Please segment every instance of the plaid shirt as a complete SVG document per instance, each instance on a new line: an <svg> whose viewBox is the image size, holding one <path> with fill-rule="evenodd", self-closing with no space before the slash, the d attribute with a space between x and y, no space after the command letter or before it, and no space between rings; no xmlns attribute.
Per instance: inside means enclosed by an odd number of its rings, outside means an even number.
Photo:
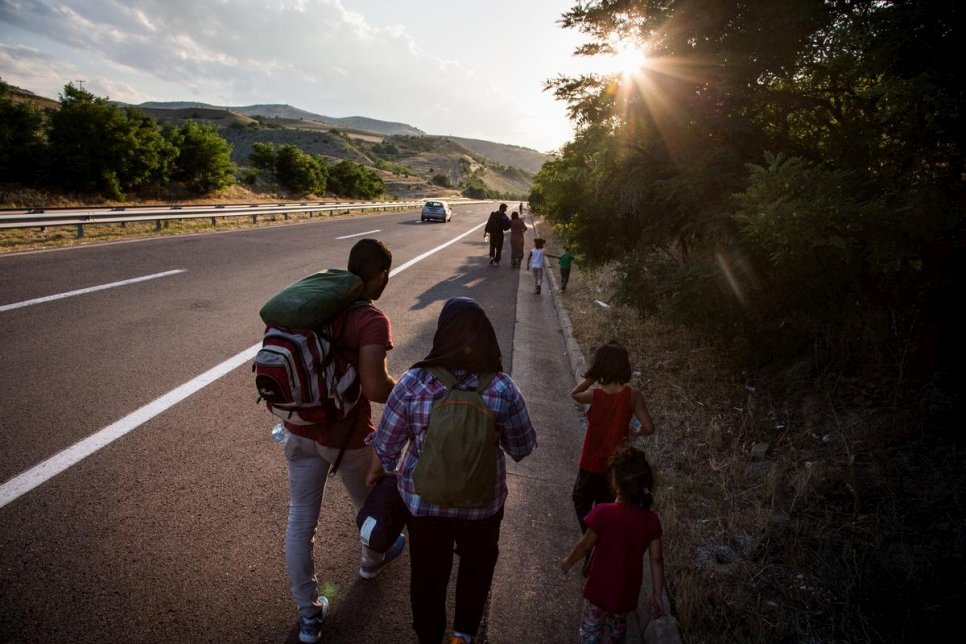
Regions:
<svg viewBox="0 0 966 644"><path fill-rule="evenodd" d="M387 400L378 430L367 438L387 471L395 471L408 440L409 446L402 458L399 480L399 492L413 515L468 519L484 519L497 513L507 498L505 453L516 461L523 460L536 446L536 434L528 414L525 402L513 380L506 373L498 373L481 395L483 402L493 413L499 433L499 444L502 449L497 450L497 477L495 498L489 506L482 508L445 508L424 501L414 490L413 474L421 451L433 404L445 396L447 391L428 369L414 368L407 371L399 380ZM457 380L457 389L473 389L477 384L479 378L474 374L456 369L453 373Z"/></svg>

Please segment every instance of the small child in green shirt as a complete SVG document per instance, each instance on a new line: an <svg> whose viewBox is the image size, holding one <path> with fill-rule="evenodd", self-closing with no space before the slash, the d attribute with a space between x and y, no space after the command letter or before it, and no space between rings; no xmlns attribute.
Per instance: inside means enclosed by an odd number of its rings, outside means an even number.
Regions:
<svg viewBox="0 0 966 644"><path fill-rule="evenodd" d="M559 265L561 277L561 292L565 292L570 277L571 267L574 257L565 246L562 254L558 256L549 254L547 256L559 259Z"/></svg>

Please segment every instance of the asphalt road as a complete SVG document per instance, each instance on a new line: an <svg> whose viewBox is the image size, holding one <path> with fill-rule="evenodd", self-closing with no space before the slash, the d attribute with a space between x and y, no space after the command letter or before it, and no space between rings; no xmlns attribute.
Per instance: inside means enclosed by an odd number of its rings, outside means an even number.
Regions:
<svg viewBox="0 0 966 644"><path fill-rule="evenodd" d="M267 228L102 245L0 257L0 481L7 481L7 498L0 510L0 642L142 642L275 642L295 639L295 616L284 571L283 542L288 498L284 457L268 435L274 418L257 405L246 353L259 342L262 328L256 312L278 289L319 268L344 267L351 245L364 235L383 239L393 251L395 272L379 304L392 318L396 349L389 353L390 372L397 375L428 351L442 301L459 294L480 300L494 322L507 365L512 364L519 272L488 266L481 228L492 206L457 206L450 224L420 224L418 212L343 218ZM351 509L340 484L328 488L316 544L316 562L334 603L325 642L410 642L408 559L371 582L358 578L358 540ZM141 410L128 432L22 495L9 487L25 471ZM171 406L162 397L235 356L240 364ZM169 271L184 271L148 280L15 308L11 304Z"/></svg>

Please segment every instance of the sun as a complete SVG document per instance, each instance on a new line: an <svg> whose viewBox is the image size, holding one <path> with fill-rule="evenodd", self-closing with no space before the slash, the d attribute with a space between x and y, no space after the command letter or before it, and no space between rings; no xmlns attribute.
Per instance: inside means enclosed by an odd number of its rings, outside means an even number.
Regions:
<svg viewBox="0 0 966 644"><path fill-rule="evenodd" d="M625 77L633 75L637 73L642 69L647 66L648 58L646 49L635 43L624 40L609 43L613 51L611 63L615 72L620 74Z"/></svg>

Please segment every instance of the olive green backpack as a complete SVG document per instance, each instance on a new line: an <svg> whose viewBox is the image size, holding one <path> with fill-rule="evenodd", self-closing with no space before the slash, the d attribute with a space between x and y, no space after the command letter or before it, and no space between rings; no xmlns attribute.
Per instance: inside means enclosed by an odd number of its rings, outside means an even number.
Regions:
<svg viewBox="0 0 966 644"><path fill-rule="evenodd" d="M430 372L447 388L447 395L433 405L420 456L414 471L413 480L416 493L427 502L446 508L482 508L490 504L494 498L497 471L496 454L498 447L498 432L494 416L484 403L480 394L492 381L496 374L480 374L476 390L460 390L455 387L456 379L448 370L431 367Z"/></svg>

